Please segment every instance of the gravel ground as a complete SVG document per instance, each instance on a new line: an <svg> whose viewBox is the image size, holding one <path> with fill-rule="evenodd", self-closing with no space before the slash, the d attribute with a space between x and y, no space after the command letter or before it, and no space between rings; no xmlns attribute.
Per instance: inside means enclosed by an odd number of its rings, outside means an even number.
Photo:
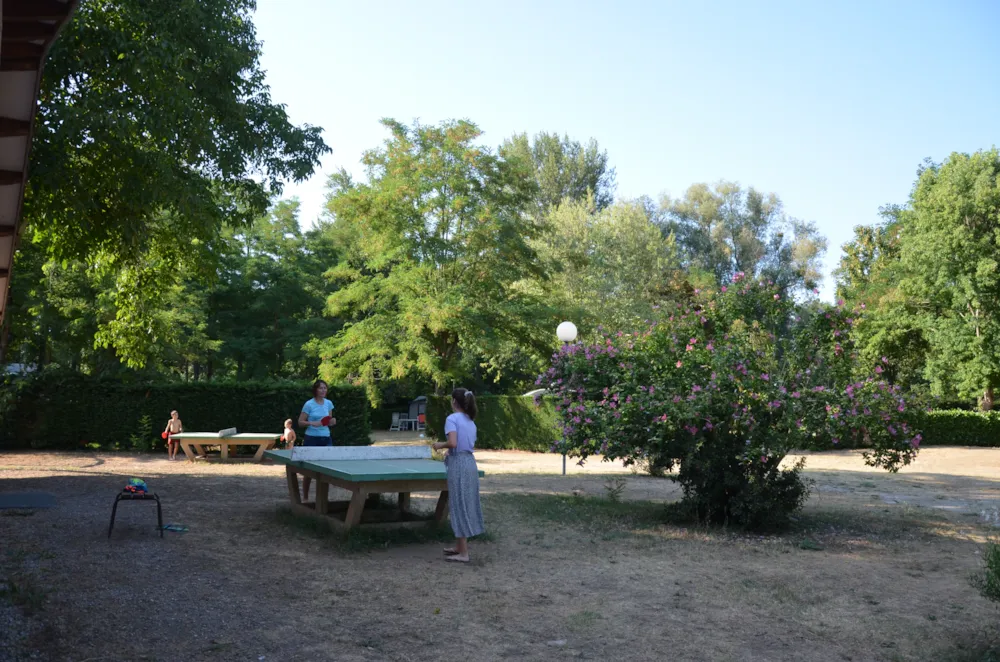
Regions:
<svg viewBox="0 0 1000 662"><path fill-rule="evenodd" d="M590 461L582 468L570 462L563 478L559 456L512 452L482 452L484 506L493 539L473 547L474 563L462 568L443 563L439 543L390 544L384 549L350 551L289 522L281 513L287 497L282 467L267 464L167 461L161 456L93 453L0 453L0 492L42 490L58 496L56 509L0 513L0 660L179 660L241 660L632 659L727 660L920 660L990 624L993 616L966 582L999 500L997 451L978 449L926 449L916 464L895 476L868 470L853 452L811 455L808 466L817 486L803 516L833 523L812 535L825 551L810 551L789 537L763 538L663 527L648 530L604 529L589 521L547 521L516 495L606 495L608 480L623 479L625 500L673 501L679 496L673 481L637 476L618 464ZM131 476L143 477L164 501L164 521L186 525L190 531L158 537L152 503L122 503L112 539L106 537L113 497ZM433 508L433 495L413 495L415 508Z"/></svg>

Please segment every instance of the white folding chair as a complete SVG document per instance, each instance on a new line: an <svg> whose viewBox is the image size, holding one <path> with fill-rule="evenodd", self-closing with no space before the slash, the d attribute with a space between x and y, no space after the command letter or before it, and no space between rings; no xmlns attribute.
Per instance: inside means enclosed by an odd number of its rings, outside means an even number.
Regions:
<svg viewBox="0 0 1000 662"><path fill-rule="evenodd" d="M400 415L397 411L392 414L392 422L389 431L401 431L400 420Z"/></svg>

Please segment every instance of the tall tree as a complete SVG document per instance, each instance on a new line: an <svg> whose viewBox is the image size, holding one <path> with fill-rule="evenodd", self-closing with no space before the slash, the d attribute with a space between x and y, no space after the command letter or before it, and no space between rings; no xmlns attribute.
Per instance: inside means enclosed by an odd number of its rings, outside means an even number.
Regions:
<svg viewBox="0 0 1000 662"><path fill-rule="evenodd" d="M924 331L931 350L927 354L926 375L937 393L980 398L982 409L992 409L996 387L1000 385L1000 152L996 148L971 154L954 153L942 164L928 164L921 172L911 195L909 209L904 212L900 251L902 272L901 288L919 311L919 322Z"/></svg>
<svg viewBox="0 0 1000 662"><path fill-rule="evenodd" d="M474 124L464 121L409 127L392 120L382 121L391 134L382 147L364 154L367 182L354 182L344 173L332 177L328 210L343 238L346 255L330 276L344 286L329 298L327 312L348 321L342 332L317 344L324 358L322 373L334 379L348 378L365 385L373 401L378 401L380 384L386 380L419 377L431 380L439 390L468 375L468 357L473 356L486 363L510 341L545 352L556 317L523 283L546 277L530 244L543 227L528 214L537 191L530 164L516 157L502 158L475 143L482 133Z"/></svg>
<svg viewBox="0 0 1000 662"><path fill-rule="evenodd" d="M609 167L607 152L600 149L596 140L592 139L585 145L566 136L560 138L557 134L542 132L529 141L527 134L518 134L507 140L501 148L501 155L506 158L517 158L533 164L538 187L536 198L536 213L541 216L567 199L574 201L585 201L590 196L596 209L604 209L613 203L616 184L614 168Z"/></svg>
<svg viewBox="0 0 1000 662"><path fill-rule="evenodd" d="M814 225L785 215L781 201L776 194L764 194L751 187L744 189L737 184L723 181L713 186L698 184L691 186L681 199L665 198L662 203L662 224L665 232L674 234L689 266L713 273L719 283L728 282L739 272L755 277L764 277L774 281L783 291L813 289L821 277L820 266L827 244Z"/></svg>
<svg viewBox="0 0 1000 662"><path fill-rule="evenodd" d="M46 235L46 249L59 258L84 258L116 277L115 317L101 330L100 341L115 348L126 362L138 365L163 332L154 321L155 302L167 286L169 271L197 268L189 262L200 254L191 241L209 242L224 224L245 224L265 212L271 195L280 191L284 180L309 177L326 148L316 127L291 125L283 106L273 103L259 61L261 48L251 21L254 0L181 0L153 3L142 0L83 0L47 60L40 98L25 211L26 224L35 232Z"/></svg>
<svg viewBox="0 0 1000 662"><path fill-rule="evenodd" d="M551 230L536 242L539 253L550 265L554 291L567 298L566 308L573 311L578 321L584 321L589 326L602 326L606 329L632 331L653 317L655 307L676 294L682 279L679 256L672 235L664 236L654 222L653 213L640 201L620 201L602 210L597 209L591 197L582 202L567 201L552 211L548 218Z"/></svg>

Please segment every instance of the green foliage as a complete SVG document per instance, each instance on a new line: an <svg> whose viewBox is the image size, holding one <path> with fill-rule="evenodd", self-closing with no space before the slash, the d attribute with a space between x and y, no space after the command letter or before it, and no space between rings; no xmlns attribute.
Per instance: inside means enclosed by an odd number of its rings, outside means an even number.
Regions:
<svg viewBox="0 0 1000 662"><path fill-rule="evenodd" d="M114 283L113 314L100 320L99 343L116 349L123 361L137 367L167 329L156 319L157 303L177 270L197 270L209 258L203 250L224 225L245 225L264 212L285 181L307 179L327 149L317 127L291 125L283 106L272 101L260 63L261 46L252 23L254 0L181 0L159 4L136 0L83 0L47 58L39 100L24 213L28 231L45 237L48 251L59 259L86 259Z"/></svg>
<svg viewBox="0 0 1000 662"><path fill-rule="evenodd" d="M521 450L537 452L549 452L559 439L557 418L553 402L548 399L538 401L522 396L482 396L477 398L479 413L476 419L477 433L476 449L485 450ZM427 413L427 435L436 439L443 439L445 420L452 412L450 396L435 396L428 398Z"/></svg>
<svg viewBox="0 0 1000 662"><path fill-rule="evenodd" d="M129 438L130 446L131 450L144 451L149 451L153 450L155 440L153 436L152 422L148 413L143 413L139 419L136 427L136 431L131 434Z"/></svg>
<svg viewBox="0 0 1000 662"><path fill-rule="evenodd" d="M989 542L984 551L982 568L972 576L972 584L980 593L983 597L994 602L1000 602L1000 545Z"/></svg>
<svg viewBox="0 0 1000 662"><path fill-rule="evenodd" d="M540 355L547 353L558 316L548 309L544 299L522 287L524 280L545 278L530 243L544 228L527 213L537 189L526 162L499 158L476 143L481 131L469 122L448 122L436 127L403 125L386 119L391 136L382 148L366 152L367 183L354 183L345 172L332 177L328 209L347 252L328 276L343 287L328 298L327 312L347 320L342 332L319 340L312 346L324 358L320 373L333 381L348 380L365 386L374 405L380 401L383 381L418 377L432 381L438 390L468 374L468 357L485 364L513 344Z"/></svg>
<svg viewBox="0 0 1000 662"><path fill-rule="evenodd" d="M541 132L529 141L527 134L519 134L506 141L500 148L500 153L503 158L516 159L533 164L538 188L538 192L535 199L538 217L542 217L550 210L567 201L583 202L590 198L598 210L608 207L614 202L615 182L615 170L609 166L607 152L601 150L596 140L591 139L585 146L565 136Z"/></svg>
<svg viewBox="0 0 1000 662"><path fill-rule="evenodd" d="M127 447L132 436L144 432L144 416L152 421L150 433L166 422L172 409L178 409L185 431L212 432L229 427L248 432L281 432L285 418L297 418L303 404L310 396L310 384L289 382L187 383L125 382L119 378L91 377L72 372L51 370L9 384L0 395L0 449L29 448L75 449L89 442L112 448ZM363 390L349 386L331 386L329 397L335 404L338 423L334 430L334 442L339 445L366 445L370 443L369 409Z"/></svg>
<svg viewBox="0 0 1000 662"><path fill-rule="evenodd" d="M915 423L922 431L923 437L922 446L951 446L1000 447L1000 412L994 411L987 412L959 410L935 410L927 412L918 412L914 414Z"/></svg>
<svg viewBox="0 0 1000 662"><path fill-rule="evenodd" d="M783 295L793 290L813 289L821 277L821 263L827 247L826 239L819 234L814 224L785 216L780 198L774 194L764 194L751 187L745 190L735 183L723 181L712 187L706 184L692 185L681 199L665 199L662 204L664 231L675 235L688 266L712 273L717 284L728 283L738 272L775 281Z"/></svg>

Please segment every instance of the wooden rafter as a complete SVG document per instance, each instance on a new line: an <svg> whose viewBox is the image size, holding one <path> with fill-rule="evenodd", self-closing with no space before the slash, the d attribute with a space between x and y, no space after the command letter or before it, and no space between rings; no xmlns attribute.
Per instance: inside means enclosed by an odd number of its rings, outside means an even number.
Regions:
<svg viewBox="0 0 1000 662"><path fill-rule="evenodd" d="M20 185L23 180L23 173L19 171L5 170L0 170L0 186L7 185Z"/></svg>
<svg viewBox="0 0 1000 662"><path fill-rule="evenodd" d="M29 136L31 128L31 123L26 120L21 120L0 116L0 138L9 137L14 137Z"/></svg>
<svg viewBox="0 0 1000 662"><path fill-rule="evenodd" d="M58 24L39 22L9 22L5 20L2 29L2 38L5 47L7 43L17 42L46 41L53 39L58 28Z"/></svg>
<svg viewBox="0 0 1000 662"><path fill-rule="evenodd" d="M62 21L72 7L69 3L52 0L3 0L3 18L5 22L50 20L55 21Z"/></svg>

